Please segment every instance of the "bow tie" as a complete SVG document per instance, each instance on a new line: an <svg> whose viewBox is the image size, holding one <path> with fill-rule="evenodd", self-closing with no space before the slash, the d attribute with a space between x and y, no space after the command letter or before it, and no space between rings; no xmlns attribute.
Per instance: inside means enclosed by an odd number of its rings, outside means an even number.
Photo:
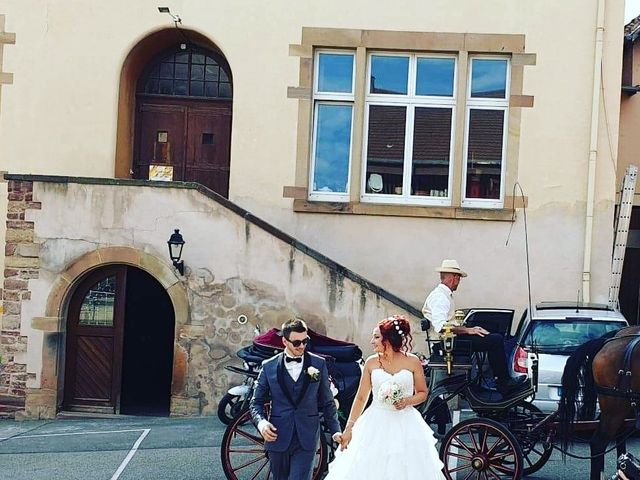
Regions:
<svg viewBox="0 0 640 480"><path fill-rule="evenodd" d="M287 363L292 362L302 363L302 357L291 357L285 356L285 360Z"/></svg>

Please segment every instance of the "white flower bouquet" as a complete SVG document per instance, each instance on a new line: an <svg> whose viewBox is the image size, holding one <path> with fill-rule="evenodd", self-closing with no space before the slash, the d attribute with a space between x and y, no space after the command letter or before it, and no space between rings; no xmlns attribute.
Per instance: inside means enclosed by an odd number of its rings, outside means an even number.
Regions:
<svg viewBox="0 0 640 480"><path fill-rule="evenodd" d="M378 399L383 403L390 405L394 405L396 402L404 397L401 387L395 382L388 381L382 384L378 392Z"/></svg>

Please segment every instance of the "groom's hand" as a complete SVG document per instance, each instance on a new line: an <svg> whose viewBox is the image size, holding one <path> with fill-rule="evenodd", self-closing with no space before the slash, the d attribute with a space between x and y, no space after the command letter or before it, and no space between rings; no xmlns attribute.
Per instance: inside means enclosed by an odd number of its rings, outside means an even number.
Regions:
<svg viewBox="0 0 640 480"><path fill-rule="evenodd" d="M274 442L277 438L276 428L269 422L265 421L259 430L261 434L265 441L270 442Z"/></svg>

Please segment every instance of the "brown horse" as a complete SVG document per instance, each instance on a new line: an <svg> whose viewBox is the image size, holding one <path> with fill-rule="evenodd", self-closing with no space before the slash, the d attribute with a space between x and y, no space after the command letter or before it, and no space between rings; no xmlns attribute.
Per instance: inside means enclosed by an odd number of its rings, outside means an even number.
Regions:
<svg viewBox="0 0 640 480"><path fill-rule="evenodd" d="M609 443L614 440L618 441L617 453L624 453L624 433L623 425L626 418L631 418L636 415L640 406L640 399L633 400L618 389L622 376L620 375L627 346L639 338L640 326L623 328L615 333L587 342L579 347L568 359L562 378L562 393L558 413L560 441L565 452L571 441L574 422L581 420L591 420L595 417L597 397L600 407L600 420L590 442L591 462L591 480L599 480L604 467L604 453ZM631 361L632 371L629 384L624 386L624 390L632 389L636 396L640 395L640 344L633 352Z"/></svg>

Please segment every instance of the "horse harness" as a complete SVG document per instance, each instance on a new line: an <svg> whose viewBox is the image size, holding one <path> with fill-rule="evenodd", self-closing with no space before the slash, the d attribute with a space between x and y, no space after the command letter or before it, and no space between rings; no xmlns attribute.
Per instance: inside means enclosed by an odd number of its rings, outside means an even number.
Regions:
<svg viewBox="0 0 640 480"><path fill-rule="evenodd" d="M634 408L637 419L638 428L640 428L640 392L633 390L631 382L633 369L632 360L635 349L640 345L640 334L634 334L632 335L626 335L609 339L606 343L616 340L632 337L634 338L626 347L621 367L618 373L618 383L616 387L608 387L596 385L596 390L599 394L628 399L631 401L632 408Z"/></svg>

